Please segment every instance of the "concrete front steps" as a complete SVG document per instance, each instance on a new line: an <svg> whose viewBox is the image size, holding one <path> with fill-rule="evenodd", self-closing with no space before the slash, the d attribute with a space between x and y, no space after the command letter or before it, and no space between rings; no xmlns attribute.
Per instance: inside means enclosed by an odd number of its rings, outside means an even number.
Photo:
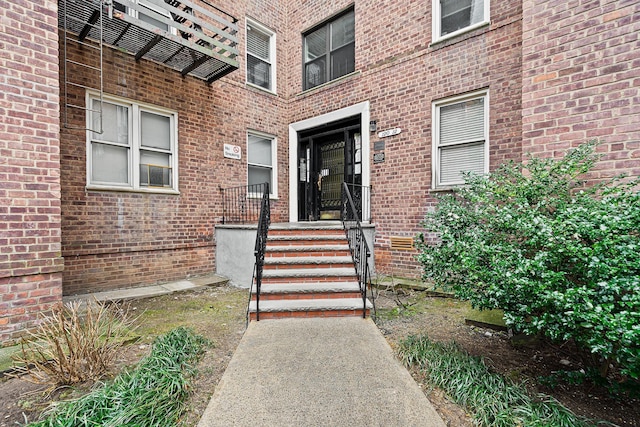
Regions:
<svg viewBox="0 0 640 427"><path fill-rule="evenodd" d="M282 225L274 225L270 228L267 242L260 299L260 320L297 317L340 317L369 315L371 303L366 300L366 310L361 296L353 262L342 226L338 223L319 222ZM249 311L251 320L256 320L256 290L254 285Z"/></svg>

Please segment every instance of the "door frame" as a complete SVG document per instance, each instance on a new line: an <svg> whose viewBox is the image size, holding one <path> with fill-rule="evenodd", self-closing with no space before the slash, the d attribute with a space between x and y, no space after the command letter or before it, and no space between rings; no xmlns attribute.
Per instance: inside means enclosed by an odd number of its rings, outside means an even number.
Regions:
<svg viewBox="0 0 640 427"><path fill-rule="evenodd" d="M360 172L355 173L356 165L354 156L355 142L353 137L356 133L359 137L360 158L362 153L361 146L361 130L360 117L350 117L347 121L333 122L327 126L331 129L321 128L316 128L298 133L298 160L302 165L302 160L306 159L304 170L298 169L299 180L297 188L299 192L298 209L299 221L309 220L314 221L323 220L322 191L319 181L319 175L323 173L324 158L322 153L324 147L338 143L342 144L341 150L342 154L342 168L343 182L355 183L356 177L359 185L362 181L361 158L357 163ZM307 181L303 183L302 174L305 170L307 175ZM340 206L338 205L331 211L341 211ZM337 188L338 192L341 193L341 189ZM321 182L324 184L324 177Z"/></svg>
<svg viewBox="0 0 640 427"><path fill-rule="evenodd" d="M370 105L368 100L357 104L314 117L293 123L289 124L289 222L298 222L298 132L310 129L341 120L360 115L360 120L362 144L362 186L370 186L370 134L369 130L370 114Z"/></svg>

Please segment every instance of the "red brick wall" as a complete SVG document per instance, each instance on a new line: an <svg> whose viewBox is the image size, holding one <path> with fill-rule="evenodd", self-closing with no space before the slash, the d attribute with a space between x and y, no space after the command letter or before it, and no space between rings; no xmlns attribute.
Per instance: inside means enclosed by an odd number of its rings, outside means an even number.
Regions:
<svg viewBox="0 0 640 427"><path fill-rule="evenodd" d="M490 91L490 169L508 159L521 160L523 152L563 153L566 148L593 137L602 138L607 157L599 167L598 177L625 171L640 175L638 136L639 41L638 2L582 2L575 7L552 1L512 0L491 3L491 24L431 46L431 1L380 2L373 0L242 1L217 5L239 19L240 69L210 86L144 60L136 63L131 56L107 48L105 62L105 92L178 111L180 195L86 191L86 144L84 131L62 131L63 253L66 258L65 293L69 294L166 281L215 270L213 227L222 215L219 187L246 184L246 132L249 128L278 136L278 198L273 205L274 222L288 219L288 124L369 100L372 120L377 120L379 130L400 127L403 133L385 140L386 162L371 165L377 265L380 272L412 277L420 274L413 252L390 250L391 236L414 236L427 209L436 202L431 187L431 109L433 101L479 89ZM356 14L356 73L342 80L302 93L302 32L354 4ZM277 32L277 95L245 86L244 35L247 15ZM224 142L244 147L242 161L225 159L221 153ZM76 93L78 102L84 102L84 93ZM71 56L82 55L71 45ZM372 133L371 145L379 139Z"/></svg>
<svg viewBox="0 0 640 427"><path fill-rule="evenodd" d="M569 3L549 0L524 0L523 5L524 11L523 34L523 151L550 156L562 156L568 148L592 139L601 141L600 151L605 155L593 175L594 179L611 177L624 172L636 176L640 174L640 3L634 0L618 1L590 1L582 0Z"/></svg>
<svg viewBox="0 0 640 427"><path fill-rule="evenodd" d="M29 328L35 325L38 313L49 308L61 298L60 207L59 146L59 102L57 46L57 0L12 2L0 8L0 163L0 345L10 344Z"/></svg>
<svg viewBox="0 0 640 427"><path fill-rule="evenodd" d="M145 60L137 61L130 55L107 48L104 59L104 93L178 111L179 195L86 190L86 136L83 130L62 129L62 246L65 259L64 294L73 294L100 291L163 282L215 272L215 252L214 227L223 218L221 188L247 184L246 131L251 129L273 134L278 138L278 158L286 163L287 153L284 103L280 97L255 89L247 89L245 83L244 58L240 58L241 68L223 79L210 85L190 77L182 78L179 72ZM280 168L278 178L279 199L272 203L272 221L283 221L287 216L287 170ZM88 49L80 50L72 41L68 46L70 59L97 63ZM240 39L244 40L245 15L242 4L234 4L231 10L224 3L221 8L239 18ZM254 13L267 21L266 25L277 31L284 21L274 8L272 17L258 9ZM242 146L242 160L223 158L224 143ZM84 113L75 112L70 124L84 126ZM84 90L70 94L76 103L85 104ZM77 72L74 76L90 86L91 76L79 76ZM244 43L239 50L244 53Z"/></svg>
<svg viewBox="0 0 640 427"><path fill-rule="evenodd" d="M375 253L377 271L402 276L418 276L420 272L413 251L390 250L390 238L414 236L421 230L419 224L429 206L434 204L431 188L431 110L433 101L479 89L488 88L490 96L490 168L508 159L521 159L521 10L519 1L512 0L505 2L492 2L491 25L431 46L431 3L410 1L386 3L372 1L356 2L356 75L302 94L301 33L351 4L347 1L322 2L313 1L299 2L290 13L288 40L292 40L288 58L291 71L289 88L291 123L367 100L371 106L371 120L377 120L378 130L400 127L402 134L385 139L385 163L374 164L371 158L372 213L376 227ZM371 144L379 140L375 134L371 134Z"/></svg>

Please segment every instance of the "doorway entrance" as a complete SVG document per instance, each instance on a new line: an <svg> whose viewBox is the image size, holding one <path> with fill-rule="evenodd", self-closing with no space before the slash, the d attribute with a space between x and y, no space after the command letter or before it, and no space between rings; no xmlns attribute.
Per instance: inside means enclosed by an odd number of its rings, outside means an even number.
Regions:
<svg viewBox="0 0 640 427"><path fill-rule="evenodd" d="M338 121L298 133L298 221L339 220L341 216L343 182L362 185L362 145L360 116Z"/></svg>

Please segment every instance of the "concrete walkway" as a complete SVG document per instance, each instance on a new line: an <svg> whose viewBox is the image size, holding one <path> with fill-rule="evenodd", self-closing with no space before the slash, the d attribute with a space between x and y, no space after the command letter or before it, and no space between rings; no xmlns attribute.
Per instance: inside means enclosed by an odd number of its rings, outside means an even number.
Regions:
<svg viewBox="0 0 640 427"><path fill-rule="evenodd" d="M104 302L107 301L122 301L136 299L147 298L179 292L190 291L202 288L208 286L220 286L227 283L229 279L213 274L161 284L149 286L128 288L94 293L67 296L63 297L63 302L68 303L74 301L79 301L84 303L92 301Z"/></svg>
<svg viewBox="0 0 640 427"><path fill-rule="evenodd" d="M443 422L405 368L396 360L390 347L371 319L353 318L320 318L311 319L262 320L249 325L200 422L197 427L230 426L273 427L296 426L301 427L324 426L375 426L396 427L416 426L445 427Z"/></svg>

